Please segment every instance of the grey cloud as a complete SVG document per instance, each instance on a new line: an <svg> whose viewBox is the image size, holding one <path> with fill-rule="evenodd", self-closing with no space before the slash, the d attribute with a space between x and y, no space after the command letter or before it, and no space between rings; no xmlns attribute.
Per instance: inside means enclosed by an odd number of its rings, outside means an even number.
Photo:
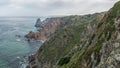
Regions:
<svg viewBox="0 0 120 68"><path fill-rule="evenodd" d="M117 0L2 0L4 1L0 1L0 5L3 5L1 6L0 6L1 10L0 12L0 16L40 16L55 15L67 15L82 14L95 13L93 12L105 11L112 7L113 5ZM7 12L8 11L10 12Z"/></svg>
<svg viewBox="0 0 120 68"><path fill-rule="evenodd" d="M10 0L0 0L0 6L2 6L10 4Z"/></svg>

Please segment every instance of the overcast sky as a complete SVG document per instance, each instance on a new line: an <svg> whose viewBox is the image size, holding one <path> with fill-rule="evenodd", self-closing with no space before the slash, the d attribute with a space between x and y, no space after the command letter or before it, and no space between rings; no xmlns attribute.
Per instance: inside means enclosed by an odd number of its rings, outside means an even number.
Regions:
<svg viewBox="0 0 120 68"><path fill-rule="evenodd" d="M112 7L118 0L0 0L0 16L42 16L57 15L80 15L92 13L104 11L106 11Z"/></svg>

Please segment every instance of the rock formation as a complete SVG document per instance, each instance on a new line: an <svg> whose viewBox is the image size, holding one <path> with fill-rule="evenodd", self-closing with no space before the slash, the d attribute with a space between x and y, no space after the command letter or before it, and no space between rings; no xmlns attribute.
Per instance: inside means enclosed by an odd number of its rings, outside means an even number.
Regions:
<svg viewBox="0 0 120 68"><path fill-rule="evenodd" d="M40 18L38 18L35 25L36 28L39 28L43 26L41 21Z"/></svg>
<svg viewBox="0 0 120 68"><path fill-rule="evenodd" d="M42 29L37 32L33 32L31 31L26 35L24 36L29 40L34 39L35 40L39 40L46 41L56 30L60 24L60 19L58 18L53 18L49 19L46 19L46 21L42 21L45 23L47 23L41 28ZM38 27L39 26L39 29L42 25L41 24L39 25L39 23L43 23L39 21L41 20L39 19L38 18L36 26Z"/></svg>

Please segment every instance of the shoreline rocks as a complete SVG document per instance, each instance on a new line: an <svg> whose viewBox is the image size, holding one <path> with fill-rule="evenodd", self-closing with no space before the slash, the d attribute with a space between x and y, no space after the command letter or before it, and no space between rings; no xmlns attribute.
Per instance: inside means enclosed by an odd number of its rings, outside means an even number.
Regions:
<svg viewBox="0 0 120 68"><path fill-rule="evenodd" d="M38 68L38 64L36 59L36 55L35 54L31 54L33 55L28 56L28 66L27 64L26 68Z"/></svg>

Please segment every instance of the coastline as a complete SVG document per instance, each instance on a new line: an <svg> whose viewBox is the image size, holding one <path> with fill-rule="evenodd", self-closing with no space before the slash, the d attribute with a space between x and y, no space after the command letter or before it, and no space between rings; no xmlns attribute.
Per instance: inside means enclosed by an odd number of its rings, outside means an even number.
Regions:
<svg viewBox="0 0 120 68"><path fill-rule="evenodd" d="M29 53L29 54L20 58L21 59L22 59L19 63L20 66L18 67L23 68L37 68L36 65L37 67L36 60L37 62L36 57L36 53L38 50L39 49L35 49L34 51ZM31 40L27 42L30 42L28 43L35 42L40 42L41 43L39 47L38 48L40 48L40 46L45 42L41 40ZM32 45L30 46L34 46L36 45Z"/></svg>
<svg viewBox="0 0 120 68"><path fill-rule="evenodd" d="M22 59L19 63L20 66L18 67L23 68L38 68L34 66L36 65L34 65L36 60L35 61L36 57L35 59L36 53L35 51L34 53L32 53L28 55L21 58L19 59Z"/></svg>
<svg viewBox="0 0 120 68"><path fill-rule="evenodd" d="M28 41L29 42L33 40L38 41L42 42L41 43L41 46L45 41L49 40L49 38L53 35L56 30L61 24L61 19L57 17L53 18L52 17L50 18L46 18L46 19L42 21L38 18L37 22L36 20L36 25L35 23L36 28L42 28L38 31L34 32L30 31L29 33L25 35L25 37ZM30 53L32 54L28 55L26 59L27 63L25 67L26 68L36 68L41 67L37 65L39 65L37 59L37 54L36 56L37 52L37 49L35 53ZM45 25L42 25L43 24Z"/></svg>

